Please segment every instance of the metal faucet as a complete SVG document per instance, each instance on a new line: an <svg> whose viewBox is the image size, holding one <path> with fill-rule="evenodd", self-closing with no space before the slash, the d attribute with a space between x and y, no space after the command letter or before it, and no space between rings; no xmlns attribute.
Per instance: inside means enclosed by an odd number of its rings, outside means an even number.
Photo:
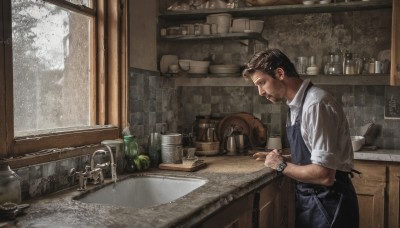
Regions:
<svg viewBox="0 0 400 228"><path fill-rule="evenodd" d="M107 162L108 163L98 164L94 165L94 158L98 152L99 153L106 154L107 152L106 150L102 149L97 150L92 154L91 161L91 170L93 170L97 168L101 168L103 169L109 166L110 164L111 170L111 176L113 181L115 182L117 181L116 164L114 160L114 157L111 148L107 145L105 145L110 155L111 160L111 164Z"/></svg>
<svg viewBox="0 0 400 228"><path fill-rule="evenodd" d="M69 175L71 177L76 175L78 178L79 182L79 186L78 190L80 191L84 191L86 190L87 180L92 180L93 185L94 184L100 184L104 183L104 179L103 170L109 166L111 167L111 171L112 179L115 183L117 181L116 166L111 148L107 145L105 145L107 148L110 155L111 161L109 162L104 163L100 164L94 164L94 157L99 153L106 154L107 150L101 149L94 151L91 157L91 161L90 166L86 165L85 167L85 171L80 172L76 172L74 168L70 170ZM72 183L75 180L71 180Z"/></svg>

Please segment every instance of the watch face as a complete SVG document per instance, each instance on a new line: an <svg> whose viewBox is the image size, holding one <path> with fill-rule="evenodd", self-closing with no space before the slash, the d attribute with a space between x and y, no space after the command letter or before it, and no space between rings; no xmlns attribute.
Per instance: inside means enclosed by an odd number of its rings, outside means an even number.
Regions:
<svg viewBox="0 0 400 228"><path fill-rule="evenodd" d="M280 172L281 172L286 168L287 164L284 162L283 162L279 164L277 168L277 171Z"/></svg>

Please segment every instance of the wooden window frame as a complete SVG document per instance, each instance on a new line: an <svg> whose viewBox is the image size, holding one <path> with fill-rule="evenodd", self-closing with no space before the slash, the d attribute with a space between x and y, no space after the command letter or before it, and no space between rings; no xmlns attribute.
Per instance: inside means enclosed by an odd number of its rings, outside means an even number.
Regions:
<svg viewBox="0 0 400 228"><path fill-rule="evenodd" d="M41 155L39 151L45 151L51 148L68 148L62 158L80 155L79 148L89 145L95 145L106 139L114 139L120 137L121 129L127 122L127 51L126 37L127 33L127 0L93 0L94 7L90 8L78 6L64 0L45 0L45 1L94 18L91 28L91 35L96 40L92 43L91 64L94 68L91 78L91 111L92 127L81 130L68 131L64 132L23 137L14 137L13 104L12 46L10 41L12 32L11 23L11 0L1 0L0 4L1 8L0 15L0 140L0 158L7 158L11 163L16 159L24 159L28 153L36 153L28 162L23 162L24 166L32 163L48 161L58 159L53 155ZM72 152L71 147L76 147L78 151ZM40 155L40 159L34 158ZM81 152L85 154L90 152Z"/></svg>

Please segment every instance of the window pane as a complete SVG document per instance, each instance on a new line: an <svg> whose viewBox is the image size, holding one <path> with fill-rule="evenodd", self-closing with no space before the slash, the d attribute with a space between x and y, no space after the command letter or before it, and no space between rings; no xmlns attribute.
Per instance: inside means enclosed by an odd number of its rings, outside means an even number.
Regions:
<svg viewBox="0 0 400 228"><path fill-rule="evenodd" d="M80 6L84 6L89 8L93 8L92 0L65 0L76 5Z"/></svg>
<svg viewBox="0 0 400 228"><path fill-rule="evenodd" d="M50 130L73 127L86 126L90 125L90 52L89 48L90 22L91 18L42 1L32 0L12 0L13 59L14 123L15 137L34 133L40 130Z"/></svg>

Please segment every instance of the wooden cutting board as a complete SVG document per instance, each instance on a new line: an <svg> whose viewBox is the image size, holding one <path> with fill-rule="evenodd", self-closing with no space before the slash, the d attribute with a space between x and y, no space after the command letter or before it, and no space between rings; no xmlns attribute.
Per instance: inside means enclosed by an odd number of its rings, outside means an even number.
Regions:
<svg viewBox="0 0 400 228"><path fill-rule="evenodd" d="M162 169L166 170L183 171L191 172L196 171L206 166L207 164L204 162L200 162L192 166L190 166L182 164L169 164L163 163L159 164L159 168Z"/></svg>

